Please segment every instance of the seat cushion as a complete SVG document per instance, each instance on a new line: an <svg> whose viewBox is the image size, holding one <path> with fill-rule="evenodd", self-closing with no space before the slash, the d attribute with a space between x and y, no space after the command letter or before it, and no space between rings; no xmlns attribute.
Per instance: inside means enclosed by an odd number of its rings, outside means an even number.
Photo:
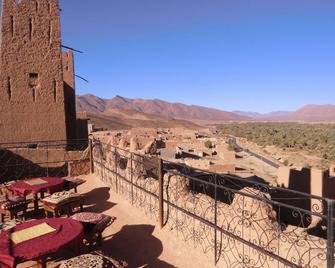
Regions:
<svg viewBox="0 0 335 268"><path fill-rule="evenodd" d="M43 199L42 202L45 203L56 205L62 204L75 200L82 198L82 195L68 191L61 191L63 192L58 192L51 195Z"/></svg>
<svg viewBox="0 0 335 268"><path fill-rule="evenodd" d="M83 223L98 224L102 222L106 217L110 217L108 216L103 214L88 212L83 212L75 214L71 218L73 219L79 221Z"/></svg>
<svg viewBox="0 0 335 268"><path fill-rule="evenodd" d="M86 234L91 234L102 233L116 218L106 215L97 213L85 212L74 214L71 218L80 222L83 224L84 228Z"/></svg>
<svg viewBox="0 0 335 268"><path fill-rule="evenodd" d="M60 268L124 268L128 266L124 263L121 263L115 260L110 257L103 256L98 254L85 254L68 260L63 262L60 266Z"/></svg>

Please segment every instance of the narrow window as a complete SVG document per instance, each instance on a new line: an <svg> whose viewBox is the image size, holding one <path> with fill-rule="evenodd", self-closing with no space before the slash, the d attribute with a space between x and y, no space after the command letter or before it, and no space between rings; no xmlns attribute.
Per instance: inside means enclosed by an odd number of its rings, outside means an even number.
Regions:
<svg viewBox="0 0 335 268"><path fill-rule="evenodd" d="M54 102L58 101L57 100L57 84L56 80L53 80L53 90Z"/></svg>
<svg viewBox="0 0 335 268"><path fill-rule="evenodd" d="M8 77L7 80L7 90L9 101L12 99L12 95L11 82L10 77Z"/></svg>
<svg viewBox="0 0 335 268"><path fill-rule="evenodd" d="M33 22L31 18L29 20L29 31L30 41L32 39L33 31Z"/></svg>
<svg viewBox="0 0 335 268"><path fill-rule="evenodd" d="M10 16L10 30L12 37L14 34L14 17L12 16Z"/></svg>
<svg viewBox="0 0 335 268"><path fill-rule="evenodd" d="M51 20L49 23L48 34L49 42L51 45L52 41L52 29Z"/></svg>
<svg viewBox="0 0 335 268"><path fill-rule="evenodd" d="M36 91L39 85L39 75L36 73L30 73L29 76L29 87L32 91L33 100L35 103L36 99Z"/></svg>
<svg viewBox="0 0 335 268"><path fill-rule="evenodd" d="M36 90L35 86L32 90L33 100L35 103L36 101Z"/></svg>
<svg viewBox="0 0 335 268"><path fill-rule="evenodd" d="M39 7L38 0L36 0L35 3L35 11L38 11L39 9Z"/></svg>

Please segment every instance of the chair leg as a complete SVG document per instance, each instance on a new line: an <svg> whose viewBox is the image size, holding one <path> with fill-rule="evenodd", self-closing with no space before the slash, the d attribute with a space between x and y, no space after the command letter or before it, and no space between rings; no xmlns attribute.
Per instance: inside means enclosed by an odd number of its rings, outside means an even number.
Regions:
<svg viewBox="0 0 335 268"><path fill-rule="evenodd" d="M97 245L100 246L102 245L102 234L103 233L99 232L97 238Z"/></svg>
<svg viewBox="0 0 335 268"><path fill-rule="evenodd" d="M26 215L27 211L25 208L23 211L22 218L24 222L26 219Z"/></svg>
<svg viewBox="0 0 335 268"><path fill-rule="evenodd" d="M38 268L47 268L46 261L46 257L41 257L38 261L37 260Z"/></svg>

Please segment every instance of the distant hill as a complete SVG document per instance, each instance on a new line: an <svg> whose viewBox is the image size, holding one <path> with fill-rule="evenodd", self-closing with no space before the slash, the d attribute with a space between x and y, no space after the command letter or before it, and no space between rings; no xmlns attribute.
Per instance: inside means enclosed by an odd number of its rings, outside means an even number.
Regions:
<svg viewBox="0 0 335 268"><path fill-rule="evenodd" d="M102 99L93 95L89 94L87 94L80 96L76 96L76 107L77 111L84 111L92 113L96 113L103 112L106 110L107 101L106 99Z"/></svg>
<svg viewBox="0 0 335 268"><path fill-rule="evenodd" d="M187 105L180 103L171 103L156 99L151 100L139 99L130 99L119 96L117 96L111 99L102 99L88 93L88 95L77 96L77 111L86 111L92 113L105 112L112 109L130 110L148 114L168 117L193 121L216 121L220 122L231 121L245 121L250 120L250 118L230 112L199 106L191 105Z"/></svg>
<svg viewBox="0 0 335 268"><path fill-rule="evenodd" d="M116 130L136 128L140 127L147 128L169 128L182 127L190 129L197 129L201 128L200 126L188 121L175 119L161 116L151 115L135 111L127 110L114 109L110 109L105 112L94 113L88 112L88 116L91 122L97 126L106 129L112 129Z"/></svg>
<svg viewBox="0 0 335 268"><path fill-rule="evenodd" d="M157 99L150 100L142 99L131 99L118 96L111 99L103 99L90 94L79 96L77 96L77 111L86 111L92 114L103 113L105 114L110 110L116 109L126 111L135 111L142 114L161 116L168 118L182 119L194 122L205 123L222 123L232 121L272 121L295 122L335 122L335 105L307 105L296 111L291 112L285 111L277 111L263 114L254 112L235 111L233 112L224 111L216 109L193 105L187 105L180 103L171 103Z"/></svg>
<svg viewBox="0 0 335 268"><path fill-rule="evenodd" d="M233 111L233 113L248 117L255 119L264 119L276 117L280 117L289 116L290 113L291 115L291 112L285 111L277 111L268 113L264 113L250 112L237 111Z"/></svg>
<svg viewBox="0 0 335 268"><path fill-rule="evenodd" d="M290 113L286 116L273 117L273 120L295 121L308 122L335 122L335 105L327 104L329 105L307 105L300 109L294 112Z"/></svg>

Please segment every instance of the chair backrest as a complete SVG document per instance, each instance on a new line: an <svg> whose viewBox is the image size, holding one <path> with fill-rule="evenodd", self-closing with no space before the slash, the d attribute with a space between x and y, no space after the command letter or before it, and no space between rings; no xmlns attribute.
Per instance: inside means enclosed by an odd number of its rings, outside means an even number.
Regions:
<svg viewBox="0 0 335 268"><path fill-rule="evenodd" d="M8 195L6 186L2 184L0 184L0 196L3 196L1 197L6 196Z"/></svg>

